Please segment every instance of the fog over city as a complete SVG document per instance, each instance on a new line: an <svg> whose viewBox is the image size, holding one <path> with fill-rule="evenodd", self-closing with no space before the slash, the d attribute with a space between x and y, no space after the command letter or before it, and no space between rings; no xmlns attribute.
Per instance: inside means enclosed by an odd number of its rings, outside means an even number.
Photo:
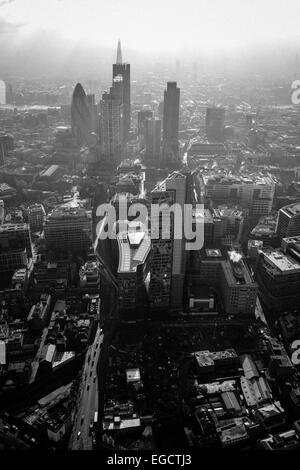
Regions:
<svg viewBox="0 0 300 470"><path fill-rule="evenodd" d="M268 451L300 449L300 0L0 0L0 451L28 450L36 454L29 460L41 466L48 450L59 460L66 451L69 467L83 455L85 467L91 455L102 470L112 466L142 470L154 466L201 469L207 455L210 469L218 457L241 470L254 454L254 468L261 464L262 451Z"/></svg>
<svg viewBox="0 0 300 470"><path fill-rule="evenodd" d="M126 49L126 60L135 62L135 70L162 62L171 65L177 58L183 63L195 62L208 72L235 73L239 75L254 73L272 74L275 80L279 77L293 78L295 66L295 55L300 47L299 25L300 5L297 0L288 0L284 3L280 0L242 2L238 0L155 0L148 2L136 0L76 0L3 0L0 4L0 41L2 74L46 75L59 76L85 74L97 78L103 73L114 56L113 46L120 36Z"/></svg>

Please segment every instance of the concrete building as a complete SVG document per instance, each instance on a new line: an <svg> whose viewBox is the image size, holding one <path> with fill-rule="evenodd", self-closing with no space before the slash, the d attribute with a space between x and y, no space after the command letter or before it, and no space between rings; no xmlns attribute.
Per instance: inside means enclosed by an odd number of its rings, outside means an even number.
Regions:
<svg viewBox="0 0 300 470"><path fill-rule="evenodd" d="M300 203L297 203L283 207L279 211L276 226L276 233L280 239L287 237L292 237L300 234Z"/></svg>
<svg viewBox="0 0 300 470"><path fill-rule="evenodd" d="M207 108L206 113L206 122L205 120L206 128L206 135L208 139L213 142L217 142L223 140L223 136L225 124L225 109L218 107L214 107L212 108Z"/></svg>
<svg viewBox="0 0 300 470"><path fill-rule="evenodd" d="M0 252L4 252L8 253L10 251L20 250L22 251L25 249L28 257L32 258L32 244L30 232L28 224L24 223L15 224L11 223L0 225Z"/></svg>
<svg viewBox="0 0 300 470"><path fill-rule="evenodd" d="M28 210L28 220L31 232L32 231L41 231L43 228L46 215L46 213L43 205L41 204L35 204L31 206L30 206Z"/></svg>
<svg viewBox="0 0 300 470"><path fill-rule="evenodd" d="M218 243L224 246L230 246L234 243L239 243L242 234L244 221L244 212L237 207L222 205L212 210L213 216L213 242L215 247Z"/></svg>
<svg viewBox="0 0 300 470"><path fill-rule="evenodd" d="M239 204L241 207L249 210L250 215L255 216L260 216L269 214L272 209L273 202L275 191L275 180L271 175L251 174L241 175L237 174L209 172L201 175L202 184L205 197L212 200L217 203L231 202Z"/></svg>
<svg viewBox="0 0 300 470"><path fill-rule="evenodd" d="M145 123L147 119L152 119L153 117L153 113L151 110L147 109L142 109L144 110L139 111L137 115L138 123L138 135L144 137L145 135Z"/></svg>
<svg viewBox="0 0 300 470"><path fill-rule="evenodd" d="M72 130L72 126L59 126L56 128L55 141L55 153L53 159L54 163L59 163L73 167L77 163L80 161L80 152L74 136Z"/></svg>
<svg viewBox="0 0 300 470"><path fill-rule="evenodd" d="M1 251L0 252L0 272L4 273L7 272L11 272L27 266L28 264L28 260L26 252L27 251L23 249L15 249L17 250Z"/></svg>
<svg viewBox="0 0 300 470"><path fill-rule="evenodd" d="M80 283L80 287L86 289L97 292L99 292L100 288L100 275L99 264L98 262L93 260L89 260L80 268L79 273Z"/></svg>
<svg viewBox="0 0 300 470"><path fill-rule="evenodd" d="M65 253L65 256L68 251L77 252L84 252L88 250L92 241L92 220L90 212L86 211L81 208L67 207L63 206L55 209L47 216L44 232L47 249L57 252Z"/></svg>
<svg viewBox="0 0 300 470"><path fill-rule="evenodd" d="M254 315L258 290L257 282L254 282L248 269L243 260L234 263L232 260L226 260L221 263L221 281L220 283L224 307L226 314L231 314Z"/></svg>
<svg viewBox="0 0 300 470"><path fill-rule="evenodd" d="M41 330L46 327L47 322L47 318L50 310L51 296L44 294L40 296L40 301L36 304L32 306L29 314L27 318L28 325L30 329L35 330Z"/></svg>
<svg viewBox="0 0 300 470"><path fill-rule="evenodd" d="M259 253L256 270L256 276L260 291L261 297L269 311L273 313L278 314L288 309L298 308L300 303L300 293L299 289L300 281L300 237L293 237L291 238L283 239L282 249L262 248Z"/></svg>

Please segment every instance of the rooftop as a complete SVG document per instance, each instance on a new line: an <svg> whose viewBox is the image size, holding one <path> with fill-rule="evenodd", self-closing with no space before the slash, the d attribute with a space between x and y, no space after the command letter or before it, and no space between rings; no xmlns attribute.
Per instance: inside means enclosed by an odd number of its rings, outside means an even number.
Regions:
<svg viewBox="0 0 300 470"><path fill-rule="evenodd" d="M289 272L295 272L300 271L300 264L290 256L285 254L281 250L276 250L262 249L261 251L263 254L266 261L280 273Z"/></svg>
<svg viewBox="0 0 300 470"><path fill-rule="evenodd" d="M288 206L281 208L281 211L285 213L290 216L300 216L300 203L298 202L299 203L292 204Z"/></svg>
<svg viewBox="0 0 300 470"><path fill-rule="evenodd" d="M150 237L144 232L140 231L129 231L127 232L120 232L117 236L118 243L119 249L119 262L118 271L119 273L126 272L136 272L137 266L144 263L150 251L151 243Z"/></svg>
<svg viewBox="0 0 300 470"><path fill-rule="evenodd" d="M229 261L225 261L222 263L223 271L226 277L229 284L255 284L248 269L243 260L237 262Z"/></svg>
<svg viewBox="0 0 300 470"><path fill-rule="evenodd" d="M203 180L205 185L210 184L221 184L225 185L236 184L253 184L261 186L271 185L275 185L275 181L271 174L266 175L255 173L232 174L231 172L227 172L223 171L221 172L213 171L202 175Z"/></svg>

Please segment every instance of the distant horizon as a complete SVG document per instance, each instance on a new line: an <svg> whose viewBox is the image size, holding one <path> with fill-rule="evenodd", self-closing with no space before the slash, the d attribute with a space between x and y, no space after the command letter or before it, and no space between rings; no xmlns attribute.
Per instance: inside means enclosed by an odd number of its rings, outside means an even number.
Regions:
<svg viewBox="0 0 300 470"><path fill-rule="evenodd" d="M219 70L224 72L241 74L256 73L274 74L274 78L285 75L290 79L295 78L295 68L296 54L300 53L300 37L297 19L300 15L300 3L296 0L287 0L282 6L282 1L254 0L241 2L237 0L169 0L148 2L135 0L113 0L107 1L89 0L0 0L0 31L1 71L2 75L65 77L81 74L94 78L100 75L110 76L106 68L116 60L117 40L122 40L123 61L133 63L137 71L161 62L170 67L177 60L183 63L194 63L214 73Z"/></svg>

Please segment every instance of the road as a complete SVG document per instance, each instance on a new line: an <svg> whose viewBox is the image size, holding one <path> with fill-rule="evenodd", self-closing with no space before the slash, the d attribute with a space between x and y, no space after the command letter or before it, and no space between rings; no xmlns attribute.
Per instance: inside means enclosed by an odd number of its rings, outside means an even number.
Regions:
<svg viewBox="0 0 300 470"><path fill-rule="evenodd" d="M97 366L104 336L98 325L98 327L94 341L87 351L82 377L81 389L78 407L71 437L69 444L69 449L74 450L92 450L92 434L90 431L90 424L93 423L94 415L95 411L98 411L98 389Z"/></svg>

